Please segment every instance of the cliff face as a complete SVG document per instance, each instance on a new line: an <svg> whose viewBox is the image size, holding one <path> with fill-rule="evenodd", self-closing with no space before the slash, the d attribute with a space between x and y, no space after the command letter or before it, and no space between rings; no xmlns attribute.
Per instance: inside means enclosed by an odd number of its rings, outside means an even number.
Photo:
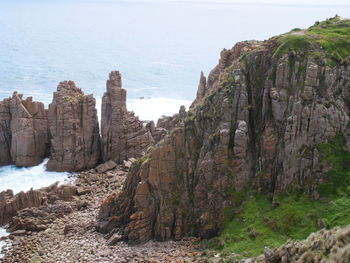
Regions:
<svg viewBox="0 0 350 263"><path fill-rule="evenodd" d="M130 158L140 158L148 147L154 143L151 131L145 128L143 122L136 117L133 112L127 111L126 102L126 90L122 88L121 76L117 70L110 73L107 83L107 90L102 99L102 118L101 122L102 136L102 152L103 160L106 161L112 160L119 163Z"/></svg>
<svg viewBox="0 0 350 263"><path fill-rule="evenodd" d="M0 102L0 145L2 146L2 150L0 152L0 166L5 165L11 164L12 163L11 152L11 131L10 124L11 120L10 105L10 99L6 99Z"/></svg>
<svg viewBox="0 0 350 263"><path fill-rule="evenodd" d="M262 42L240 42L232 49L223 51L218 65L208 76L205 98L201 102L196 101L193 110L187 113L187 118L170 133L159 146L131 169L123 193L118 197L103 204L99 218L100 222L99 230L106 233L117 226L121 226L124 237L134 242L142 242L153 238L161 240L178 239L188 234L209 237L217 233L223 221L225 209L234 209L235 195L248 187L259 192L275 194L286 190L312 193L318 184L326 180L326 173L329 168L320 164L317 145L328 141L335 136L342 136L346 139L348 150L350 145L349 122L349 109L350 60L345 57L334 61L328 50L318 41L321 36L315 33L319 28L311 28L306 32L293 32ZM300 39L306 38L308 44L299 45Z"/></svg>
<svg viewBox="0 0 350 263"><path fill-rule="evenodd" d="M47 154L48 145L49 143L48 132L47 113L44 107L44 104L40 102L33 102L31 96L25 100L22 100L22 96L14 92L12 98L10 107L12 116L11 125L12 140L11 147L11 156L16 166L33 166L39 164Z"/></svg>
<svg viewBox="0 0 350 263"><path fill-rule="evenodd" d="M7 99L0 103L0 144L4 147L0 154L0 164L4 165L13 163L18 166L31 166L39 164L47 154L48 144L48 134L47 113L42 103L38 102L33 102L31 97L24 100L22 99L22 95L15 92L11 98Z"/></svg>
<svg viewBox="0 0 350 263"><path fill-rule="evenodd" d="M94 168L100 159L100 139L98 118L97 117L96 102L92 95L86 95L71 81L66 81L60 83L54 95L53 102L49 105L48 116L49 127L51 136L51 155L47 167L49 170L60 171L80 171L86 169Z"/></svg>

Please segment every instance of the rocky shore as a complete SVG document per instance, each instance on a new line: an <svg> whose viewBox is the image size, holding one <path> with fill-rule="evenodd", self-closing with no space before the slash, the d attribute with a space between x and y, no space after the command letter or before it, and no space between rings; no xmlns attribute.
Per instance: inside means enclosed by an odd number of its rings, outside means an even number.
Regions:
<svg viewBox="0 0 350 263"><path fill-rule="evenodd" d="M26 225L43 226L33 231L22 229L15 230L3 240L6 244L2 248L5 255L0 262L9 263L43 262L48 263L91 262L199 262L198 255L193 244L194 239L185 239L178 242L170 241L162 243L153 241L137 246L131 246L119 240L117 235L106 236L99 233L95 230L96 217L102 201L108 197L112 191L116 195L121 191L127 174L129 163L125 161L125 165L119 165L112 170L101 173L92 170L75 175L74 185L69 185L69 188L75 188L78 192L68 201L58 200L46 206L60 206L69 207L67 213L40 217L31 217L31 213L37 216L44 212L40 207L24 209L27 213L21 211L12 221L28 220ZM40 213L36 213L39 208ZM52 221L48 220L51 216ZM51 221L44 224L47 220Z"/></svg>

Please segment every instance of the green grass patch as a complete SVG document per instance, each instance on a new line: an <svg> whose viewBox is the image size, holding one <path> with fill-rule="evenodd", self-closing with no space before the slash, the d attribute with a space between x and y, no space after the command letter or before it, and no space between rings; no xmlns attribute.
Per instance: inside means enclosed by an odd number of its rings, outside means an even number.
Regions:
<svg viewBox="0 0 350 263"><path fill-rule="evenodd" d="M311 46L312 45L312 41L308 36L304 35L286 35L277 40L278 47L276 49L274 53L274 56L281 56L291 51L304 51L308 50Z"/></svg>
<svg viewBox="0 0 350 263"><path fill-rule="evenodd" d="M350 56L350 20L342 20L337 16L327 20L314 25L307 30L308 35L313 37L318 44L326 51L329 63L336 62L340 62L347 57Z"/></svg>
<svg viewBox="0 0 350 263"><path fill-rule="evenodd" d="M218 237L211 240L206 241L205 245L215 249L225 251L237 253L248 257L260 255L266 245L271 248L277 247L289 240L300 240L304 239L311 233L316 231L321 227L332 228L336 226L344 226L350 224L350 153L344 150L345 140L343 136L338 135L327 143L316 146L321 156L321 163L328 169L326 187L327 191L321 193L322 199L316 201L306 195L294 194L288 196L282 195L275 197L277 205L273 206L269 197L265 195L252 193L248 194L238 193L231 195L239 201L234 205L241 204L239 212L235 209L225 211L227 216L227 220L224 225L223 229ZM322 187L318 190L321 192Z"/></svg>
<svg viewBox="0 0 350 263"><path fill-rule="evenodd" d="M292 51L310 53L311 57L316 58L317 61L326 57L326 62L329 66L333 66L339 63L343 63L346 58L350 56L350 20L341 19L338 15L334 17L321 22L317 22L312 26L306 30L302 31L295 29L288 33L280 36L277 39L277 45L275 49L274 56L281 56Z"/></svg>

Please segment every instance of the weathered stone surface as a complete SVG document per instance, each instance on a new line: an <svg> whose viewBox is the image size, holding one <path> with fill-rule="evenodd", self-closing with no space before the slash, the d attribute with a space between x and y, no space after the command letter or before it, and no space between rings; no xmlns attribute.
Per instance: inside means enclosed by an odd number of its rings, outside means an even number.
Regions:
<svg viewBox="0 0 350 263"><path fill-rule="evenodd" d="M114 169L117 165L114 161L110 160L100 165L95 168L98 173L103 173L110 170Z"/></svg>
<svg viewBox="0 0 350 263"><path fill-rule="evenodd" d="M58 200L62 200L66 201L71 200L72 196L76 195L76 187L72 185L66 185L60 186L56 183L52 185L38 190L31 190L27 192L21 192L15 195L14 196L11 190L4 191L0 193L0 226L9 223L16 214L20 211L26 208L38 207L44 205L48 201L52 202Z"/></svg>
<svg viewBox="0 0 350 263"><path fill-rule="evenodd" d="M2 147L0 154L0 165L12 164L12 163L18 166L33 166L39 164L47 155L48 145L49 143L48 136L47 113L42 103L32 101L31 96L24 100L22 99L23 95L14 92L12 97L4 100L0 104L0 144Z"/></svg>
<svg viewBox="0 0 350 263"><path fill-rule="evenodd" d="M157 125L156 129L160 130L162 129L166 131L166 133L170 132L173 129L184 120L187 116L186 110L185 106L182 105L179 110L179 113L177 113L172 116L164 116L157 121ZM164 137L164 136L160 138L163 139Z"/></svg>
<svg viewBox="0 0 350 263"><path fill-rule="evenodd" d="M16 166L33 166L39 164L47 154L47 152L49 141L48 130L47 113L42 102L33 102L31 97L29 97L25 100L22 99L22 95L18 94L15 92L12 97L10 106L11 116L11 132L12 136L11 147L11 153L12 159Z"/></svg>
<svg viewBox="0 0 350 263"><path fill-rule="evenodd" d="M126 104L126 90L122 88L121 76L117 70L110 73L106 86L107 90L102 99L102 118L101 122L102 138L102 153L103 161L112 160L119 164L132 157L137 158L141 157L150 145L154 144L154 141L151 132L145 128L143 123L131 112L127 111Z"/></svg>
<svg viewBox="0 0 350 263"><path fill-rule="evenodd" d="M310 56L291 52L282 56L274 56L275 38L264 42L240 42L233 49L223 51L218 66L209 74L206 95L201 104L194 107L183 121L179 122L157 147L132 167L122 194L116 198L112 196L103 204L99 218L101 232L109 232L118 226L124 229L123 236L133 242L142 242L154 238L159 240L178 239L188 234L210 237L216 234L223 220L225 208L232 208L234 204L232 193L241 191L248 187L259 192L267 192L273 195L288 188L311 194L317 185L324 180L327 169L319 163L319 155L317 145L328 141L336 135L342 134L350 146L348 88L350 84L350 67L341 64L331 67L316 61Z"/></svg>
<svg viewBox="0 0 350 263"><path fill-rule="evenodd" d="M190 108L193 108L196 104L200 103L207 93L208 93L207 88L207 82L206 78L203 73L204 72L201 72L200 79L197 91L197 94L195 99L191 105Z"/></svg>
<svg viewBox="0 0 350 263"><path fill-rule="evenodd" d="M86 95L71 81L64 81L59 84L57 90L54 94L53 102L49 106L48 116L49 128L51 135L51 155L47 165L47 169L55 171L80 171L86 169L94 168L100 159L101 154L100 147L100 139L98 118L97 117L96 102L92 95Z"/></svg>
<svg viewBox="0 0 350 263"><path fill-rule="evenodd" d="M13 161L12 162L11 151L11 129L10 125L11 119L10 104L11 100L9 99L4 99L4 100L0 102L0 143L1 147L0 156L0 166L5 165L11 164Z"/></svg>

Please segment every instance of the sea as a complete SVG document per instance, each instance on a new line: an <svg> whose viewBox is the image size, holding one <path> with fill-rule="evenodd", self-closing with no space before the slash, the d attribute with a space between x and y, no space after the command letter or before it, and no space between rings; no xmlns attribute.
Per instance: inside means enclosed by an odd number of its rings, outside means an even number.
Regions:
<svg viewBox="0 0 350 263"><path fill-rule="evenodd" d="M322 5L314 1L274 1L207 1L165 0L161 1L103 0L0 0L0 100L9 96L16 91L48 105L59 82L65 80L73 80L85 93L94 95L99 109L109 71L118 70L122 73L123 86L127 91L128 109L133 111L144 120L156 120L162 115L171 115L178 111L181 105L189 106L195 96L201 70L207 75L217 63L222 48L231 48L236 42L246 40L263 40L296 28L306 28L316 21L339 15L343 17L350 17L350 6L344 1L337 6L335 1L322 1ZM47 172L44 162L38 166L29 168L20 168L9 166L0 168L0 191L10 188L17 192L48 185L56 181L64 181L69 174Z"/></svg>

